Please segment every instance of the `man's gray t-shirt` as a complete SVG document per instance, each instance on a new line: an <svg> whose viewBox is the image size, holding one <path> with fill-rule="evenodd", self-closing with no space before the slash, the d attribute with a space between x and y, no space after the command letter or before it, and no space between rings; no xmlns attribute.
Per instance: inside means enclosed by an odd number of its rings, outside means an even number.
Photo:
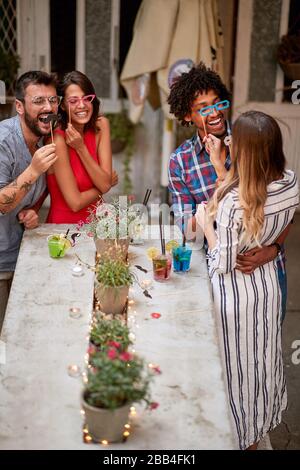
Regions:
<svg viewBox="0 0 300 470"><path fill-rule="evenodd" d="M22 209L32 207L37 201L46 188L45 175L41 175L37 180L26 195L20 202L16 208L7 214L0 214L0 272L14 271L22 238L23 234L23 224L20 224L17 215ZM17 116L0 122L0 189L12 182L28 167L31 162L32 157L26 144L23 135L20 123L19 117Z"/></svg>

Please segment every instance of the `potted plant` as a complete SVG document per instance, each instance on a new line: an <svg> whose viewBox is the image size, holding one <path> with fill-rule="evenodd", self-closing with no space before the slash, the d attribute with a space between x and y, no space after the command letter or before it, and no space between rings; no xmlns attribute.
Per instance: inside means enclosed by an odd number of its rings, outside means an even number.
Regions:
<svg viewBox="0 0 300 470"><path fill-rule="evenodd" d="M300 75L300 32L293 34L288 34L282 37L281 42L278 48L278 61L284 73L289 79L294 80L299 79Z"/></svg>
<svg viewBox="0 0 300 470"><path fill-rule="evenodd" d="M132 184L131 180L130 175L131 170L130 165L134 150L134 140L135 126L129 119L126 110L123 109L120 113L116 113L106 114L106 116L109 120L110 124L112 151L114 153L119 153L123 151L125 152L123 163L123 190L124 194L130 194L132 191Z"/></svg>
<svg viewBox="0 0 300 470"><path fill-rule="evenodd" d="M132 343L131 339L129 338L130 332L128 326L124 324L124 323L117 319L108 320L104 319L98 319L93 325L90 334L90 345L89 353L98 351L102 351L106 350L111 347L117 347L119 351L126 351Z"/></svg>
<svg viewBox="0 0 300 470"><path fill-rule="evenodd" d="M151 380L155 372L160 373L159 369L155 370L147 367L144 361L138 356L129 352L120 350L116 347L110 347L106 351L96 352L90 356L90 364L87 375L87 379L82 396L82 406L85 413L85 418L88 431L92 438L96 441L118 442L123 439L124 426L128 421L129 410L133 403L144 401L148 405L150 409L156 408L159 404L150 402L150 392L149 388Z"/></svg>
<svg viewBox="0 0 300 470"><path fill-rule="evenodd" d="M115 315L120 314L123 312L128 297L129 287L133 284L134 278L133 272L131 273L129 265L120 259L110 259L106 258L96 266L95 287L95 294L97 299L100 303L100 307L102 312Z"/></svg>
<svg viewBox="0 0 300 470"><path fill-rule="evenodd" d="M121 197L118 199L114 199L111 204L107 204L100 200L98 205L90 212L86 223L81 225L79 229L85 231L94 238L96 249L101 258L106 257L113 259L118 259L122 258L125 261L127 257L129 244L130 240L129 233L130 224L139 216L134 207L127 203L128 199L126 198L126 204L121 203L123 198Z"/></svg>

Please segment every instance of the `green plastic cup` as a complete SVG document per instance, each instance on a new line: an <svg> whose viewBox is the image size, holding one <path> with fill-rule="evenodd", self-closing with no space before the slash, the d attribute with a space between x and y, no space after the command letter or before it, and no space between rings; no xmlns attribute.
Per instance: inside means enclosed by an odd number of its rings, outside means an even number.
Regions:
<svg viewBox="0 0 300 470"><path fill-rule="evenodd" d="M69 240L59 235L51 235L47 238L48 242L48 246L49 252L50 257L55 258L61 258L65 256L66 252L70 247L71 246Z"/></svg>

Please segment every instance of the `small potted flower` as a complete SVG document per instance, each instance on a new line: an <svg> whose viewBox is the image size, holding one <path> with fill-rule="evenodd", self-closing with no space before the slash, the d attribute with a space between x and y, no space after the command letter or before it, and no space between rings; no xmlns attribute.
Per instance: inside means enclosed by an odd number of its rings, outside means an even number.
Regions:
<svg viewBox="0 0 300 470"><path fill-rule="evenodd" d="M110 259L106 258L96 266L95 285L95 294L97 299L100 303L100 307L102 312L115 315L120 314L123 312L128 297L129 289L135 279L133 274L130 270L129 265L121 259Z"/></svg>
<svg viewBox="0 0 300 470"><path fill-rule="evenodd" d="M97 253L102 257L112 258L116 259L122 257L125 261L127 258L130 238L129 237L129 229L130 225L138 216L133 206L127 205L128 197L124 198L127 203L123 204L123 196L118 199L115 199L109 204L99 201L99 204L91 211L86 223L80 227L81 230L85 230L88 235L93 237L95 242Z"/></svg>
<svg viewBox="0 0 300 470"><path fill-rule="evenodd" d="M124 426L128 421L129 411L133 403L144 401L150 409L156 408L159 404L150 402L150 382L155 372L160 374L160 370L155 370L147 367L144 361L139 356L112 346L105 351L97 352L90 356L90 364L87 376L87 381L82 396L82 406L85 413L85 418L88 431L92 438L96 441L118 442L123 439Z"/></svg>
<svg viewBox="0 0 300 470"><path fill-rule="evenodd" d="M116 347L120 351L126 351L132 343L130 336L130 332L128 326L124 324L124 323L117 319L108 320L100 318L94 322L90 334L90 344L89 353L98 351L102 351L106 350L111 347Z"/></svg>

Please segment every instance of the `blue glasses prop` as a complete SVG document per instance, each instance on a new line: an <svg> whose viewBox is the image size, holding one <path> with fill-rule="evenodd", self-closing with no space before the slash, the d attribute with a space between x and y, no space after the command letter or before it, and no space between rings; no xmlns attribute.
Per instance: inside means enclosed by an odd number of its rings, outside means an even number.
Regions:
<svg viewBox="0 0 300 470"><path fill-rule="evenodd" d="M207 106L203 108L198 111L199 112L201 116L205 117L213 113L214 108L217 110L222 110L226 109L230 107L230 103L228 100L224 100L216 103L213 105Z"/></svg>

